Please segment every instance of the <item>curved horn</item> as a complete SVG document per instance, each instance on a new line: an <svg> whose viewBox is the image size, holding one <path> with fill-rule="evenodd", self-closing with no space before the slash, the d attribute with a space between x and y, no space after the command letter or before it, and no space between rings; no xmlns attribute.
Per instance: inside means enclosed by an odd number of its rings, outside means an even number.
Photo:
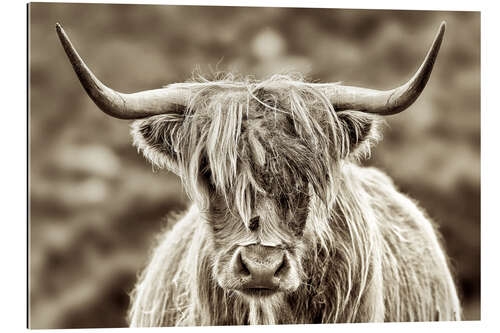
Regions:
<svg viewBox="0 0 500 333"><path fill-rule="evenodd" d="M82 85L90 97L101 110L110 116L121 119L137 119L160 114L175 112L180 113L187 100L188 92L177 88L168 88L151 90L128 94L121 93L109 88L99 81L83 61L76 51L62 27L57 22L56 30L62 45Z"/></svg>
<svg viewBox="0 0 500 333"><path fill-rule="evenodd" d="M337 111L346 110L355 110L383 115L391 115L401 112L410 106L418 97L423 90L429 78L441 44L445 30L445 22L443 21L430 49L427 54L421 66L410 80L403 85L392 90L384 91L348 86L343 86L339 84L317 84L326 94Z"/></svg>

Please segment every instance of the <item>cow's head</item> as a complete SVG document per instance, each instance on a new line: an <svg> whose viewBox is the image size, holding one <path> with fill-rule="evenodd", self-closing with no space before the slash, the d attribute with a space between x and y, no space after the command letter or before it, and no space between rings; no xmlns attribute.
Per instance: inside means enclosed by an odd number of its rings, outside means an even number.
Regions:
<svg viewBox="0 0 500 333"><path fill-rule="evenodd" d="M103 85L90 71L76 52L61 27L56 27L63 46L84 88L97 105L107 114L120 119L136 119L131 128L135 144L154 165L170 169L180 176L189 195L197 204L211 230L214 252L212 273L221 288L249 297L261 297L282 292L295 292L303 280L302 258L314 234L314 226L307 227L319 206L329 207L334 201L338 169L343 160L358 156L366 151L370 141L375 137L375 116L399 113L412 104L422 91L429 77L443 37L444 29L443 23L423 63L414 76L404 85L388 91L383 91L332 84L307 83L299 78L276 76L261 82L239 81L229 77L215 82L196 82L173 84L161 89L128 94L119 93Z"/></svg>

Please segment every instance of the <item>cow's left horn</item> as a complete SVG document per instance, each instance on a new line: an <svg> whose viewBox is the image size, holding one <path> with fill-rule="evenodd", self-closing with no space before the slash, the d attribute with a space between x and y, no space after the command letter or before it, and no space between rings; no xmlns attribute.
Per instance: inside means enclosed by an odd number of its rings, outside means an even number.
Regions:
<svg viewBox="0 0 500 333"><path fill-rule="evenodd" d="M345 86L338 84L313 84L324 91L337 111L346 110L354 110L383 115L390 115L398 113L409 107L418 97L423 90L429 78L441 44L445 30L445 22L442 22L432 45L420 67L411 79L403 85L394 89L386 91L382 91L357 87Z"/></svg>
<svg viewBox="0 0 500 333"><path fill-rule="evenodd" d="M188 95L188 91L178 88L168 88L151 90L128 94L121 93L109 88L99 81L86 65L76 51L60 24L56 24L56 30L63 47L82 85L88 94L99 108L108 115L121 119L137 119L160 114L180 112L186 104Z"/></svg>

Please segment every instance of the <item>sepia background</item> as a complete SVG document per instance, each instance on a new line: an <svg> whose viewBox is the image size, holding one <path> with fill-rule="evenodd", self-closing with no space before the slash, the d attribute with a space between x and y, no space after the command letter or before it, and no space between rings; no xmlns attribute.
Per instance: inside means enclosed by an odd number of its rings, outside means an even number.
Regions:
<svg viewBox="0 0 500 333"><path fill-rule="evenodd" d="M208 77L220 71L230 71L260 79L279 72L301 72L319 82L342 81L347 84L380 89L392 88L408 79L420 64L442 20L447 21L447 32L432 76L421 97L404 113L387 118L383 139L373 150L372 158L364 163L377 166L390 175L401 190L416 199L438 226L455 273L466 320L480 320L480 14L476 12L451 12L218 7L34 3L29 6L29 94L29 157L30 221L29 230L29 318L31 328L126 327L125 317L130 293L139 272L145 265L155 237L162 228L162 217L169 212L182 211L188 203L178 179L171 173L153 170L131 145L129 122L113 119L100 112L81 87L60 45L55 32L55 23L60 22L85 60L103 82L124 93L152 89L191 78L194 68Z"/></svg>

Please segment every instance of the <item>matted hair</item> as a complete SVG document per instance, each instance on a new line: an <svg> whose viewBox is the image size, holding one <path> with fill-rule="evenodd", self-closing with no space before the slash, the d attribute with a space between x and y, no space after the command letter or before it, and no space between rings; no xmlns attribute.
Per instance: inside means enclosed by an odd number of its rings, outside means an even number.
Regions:
<svg viewBox="0 0 500 333"><path fill-rule="evenodd" d="M355 111L336 112L326 96L300 78L278 75L261 82L225 80L175 84L193 91L183 116L161 115L134 122L132 130L136 146L158 167L172 168L180 176L189 195L197 203L160 243L134 291L130 317L131 326L300 323L321 322L451 320L460 318L460 308L454 285L444 255L432 226L412 201L397 191L389 178L375 169L358 167L355 162L370 153L370 144L378 139L379 117ZM211 199L206 180L229 202L244 223L248 223L255 194L261 192L277 195L303 191L306 183L310 196L307 220L305 227L302 272L304 279L298 291L249 302L219 286L212 275L214 251L209 228L198 220ZM182 256L170 258L173 249ZM411 266L406 260L416 261Z"/></svg>

